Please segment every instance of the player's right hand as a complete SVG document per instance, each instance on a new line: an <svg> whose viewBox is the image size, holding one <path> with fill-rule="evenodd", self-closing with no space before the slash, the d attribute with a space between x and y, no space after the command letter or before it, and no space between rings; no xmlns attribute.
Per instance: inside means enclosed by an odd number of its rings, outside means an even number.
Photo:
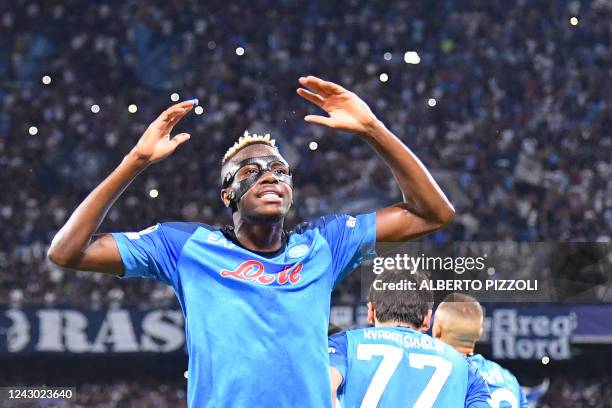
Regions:
<svg viewBox="0 0 612 408"><path fill-rule="evenodd" d="M176 148L190 138L190 134L182 133L172 137L170 134L175 125L197 104L197 100L188 100L190 101L181 102L172 106L160 114L158 118L150 124L130 154L137 160L143 164L147 165L163 159L173 153Z"/></svg>

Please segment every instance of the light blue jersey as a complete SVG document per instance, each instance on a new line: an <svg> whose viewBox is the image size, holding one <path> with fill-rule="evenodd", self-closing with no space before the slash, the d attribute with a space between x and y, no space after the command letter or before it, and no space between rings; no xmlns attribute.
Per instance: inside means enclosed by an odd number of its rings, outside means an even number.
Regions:
<svg viewBox="0 0 612 408"><path fill-rule="evenodd" d="M528 403L516 377L506 369L494 362L486 359L481 355L468 356L468 360L478 368L481 374L487 383L491 392L492 398L492 404L493 408L528 408Z"/></svg>
<svg viewBox="0 0 612 408"><path fill-rule="evenodd" d="M387 326L347 331L330 337L329 342L330 365L338 370L344 379L339 389L339 398L342 408L411 407L460 408L464 407L481 408L490 408L488 402L490 395L487 385L476 369L459 353L449 346L432 337L409 328Z"/></svg>
<svg viewBox="0 0 612 408"><path fill-rule="evenodd" d="M303 224L290 234L280 251L270 254L255 253L240 246L229 229L222 231L204 224L188 223L163 223L137 233L113 233L125 267L125 277L148 277L173 286L184 315L188 356L188 406L193 407L330 407L328 357L326 353L328 320L331 292L336 282L360 264L365 254L373 255L375 240L375 213L352 217L346 215L323 217L316 222Z"/></svg>

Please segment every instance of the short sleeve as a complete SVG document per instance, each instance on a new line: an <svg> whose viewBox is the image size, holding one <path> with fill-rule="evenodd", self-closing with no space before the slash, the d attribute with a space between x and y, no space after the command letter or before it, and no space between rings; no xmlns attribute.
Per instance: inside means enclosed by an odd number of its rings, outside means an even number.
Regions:
<svg viewBox="0 0 612 408"><path fill-rule="evenodd" d="M339 333L329 337L328 346L328 352L329 356L330 366L335 368L341 373L343 380L343 384L346 377L347 367L348 367L347 358L347 337L346 333Z"/></svg>
<svg viewBox="0 0 612 408"><path fill-rule="evenodd" d="M124 277L144 277L151 278L172 286L176 285L176 275L177 263L185 243L193 233L197 227L188 223L167 223L158 224L139 232L115 233L111 234L115 240L124 265Z"/></svg>
<svg viewBox="0 0 612 408"><path fill-rule="evenodd" d="M336 215L323 217L318 221L317 225L321 234L327 242L331 250L333 266L333 281L335 285L349 273L358 267L365 260L375 257L376 231L376 213L369 213L355 216L345 215Z"/></svg>
<svg viewBox="0 0 612 408"><path fill-rule="evenodd" d="M529 405L524 391L518 382L519 381L515 378L516 385L518 393L519 399L519 407L522 408L528 408Z"/></svg>
<svg viewBox="0 0 612 408"><path fill-rule="evenodd" d="M465 408L490 408L491 406L489 402L491 399L491 394L487 384L477 368L468 361L468 386L465 404Z"/></svg>

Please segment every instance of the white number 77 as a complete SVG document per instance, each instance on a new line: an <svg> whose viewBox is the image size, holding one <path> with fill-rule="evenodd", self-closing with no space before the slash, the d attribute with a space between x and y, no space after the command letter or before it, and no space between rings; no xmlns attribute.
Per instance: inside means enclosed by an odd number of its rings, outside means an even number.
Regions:
<svg viewBox="0 0 612 408"><path fill-rule="evenodd" d="M373 356L382 356L383 358L377 370L374 375L361 404L361 408L373 408L377 407L379 401L387 385L397 368L403 356L403 350L397 347L383 344L359 344L357 347L357 353L356 358L360 360L371 360ZM439 356L415 353L409 353L408 358L410 367L418 369L422 369L427 366L435 367L435 370L430 380L421 393L414 405L413 408L431 408L433 405L452 370L452 363Z"/></svg>

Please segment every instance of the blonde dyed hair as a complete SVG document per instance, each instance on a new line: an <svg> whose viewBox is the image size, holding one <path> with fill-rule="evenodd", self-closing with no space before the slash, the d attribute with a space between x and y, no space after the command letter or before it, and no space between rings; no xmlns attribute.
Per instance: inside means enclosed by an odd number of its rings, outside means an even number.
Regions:
<svg viewBox="0 0 612 408"><path fill-rule="evenodd" d="M222 164L224 164L236 154L241 150L246 147L253 144L263 144L272 147L278 151L278 149L275 144L276 140L271 138L269 132L263 135L251 134L246 130L243 135L234 144L234 145L227 150L222 160Z"/></svg>

